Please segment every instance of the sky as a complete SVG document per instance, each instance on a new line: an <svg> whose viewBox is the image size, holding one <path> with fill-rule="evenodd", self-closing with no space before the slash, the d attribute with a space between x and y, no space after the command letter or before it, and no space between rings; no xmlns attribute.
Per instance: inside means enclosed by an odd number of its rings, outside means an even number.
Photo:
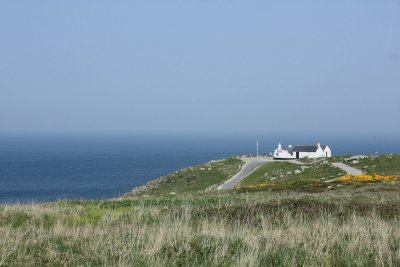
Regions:
<svg viewBox="0 0 400 267"><path fill-rule="evenodd" d="M365 133L400 134L400 0L274 1L175 0L117 1L90 0L84 1L34 1L0 0L0 133L203 133L290 132Z"/></svg>

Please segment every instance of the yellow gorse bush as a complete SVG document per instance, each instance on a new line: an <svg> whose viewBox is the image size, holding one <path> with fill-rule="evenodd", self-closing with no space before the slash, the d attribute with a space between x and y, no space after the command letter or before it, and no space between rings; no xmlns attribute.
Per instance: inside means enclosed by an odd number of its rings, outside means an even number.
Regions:
<svg viewBox="0 0 400 267"><path fill-rule="evenodd" d="M259 184L247 186L246 188L254 190L260 190L269 188L273 185L272 184L268 184L264 183L263 184Z"/></svg>
<svg viewBox="0 0 400 267"><path fill-rule="evenodd" d="M389 182L394 181L398 181L400 180L400 176L392 176L372 175L360 175L358 176L348 175L338 179L337 181L342 182L368 182L372 183L375 182L380 182L384 181Z"/></svg>

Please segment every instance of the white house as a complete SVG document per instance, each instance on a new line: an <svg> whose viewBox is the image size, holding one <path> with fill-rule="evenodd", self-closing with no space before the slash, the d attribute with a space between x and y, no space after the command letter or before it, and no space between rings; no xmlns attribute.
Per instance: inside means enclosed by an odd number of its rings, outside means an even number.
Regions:
<svg viewBox="0 0 400 267"><path fill-rule="evenodd" d="M274 154L273 153L275 159L284 159L307 158L313 158L330 157L332 156L331 149L327 146L321 146L320 142L315 145L297 145L293 147L290 144L287 149L282 148L281 144L279 142L277 149L275 149Z"/></svg>

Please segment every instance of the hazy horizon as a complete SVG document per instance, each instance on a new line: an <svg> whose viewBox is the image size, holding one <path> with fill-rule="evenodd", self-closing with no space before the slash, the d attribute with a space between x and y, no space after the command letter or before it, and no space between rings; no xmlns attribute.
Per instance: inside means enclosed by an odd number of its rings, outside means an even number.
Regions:
<svg viewBox="0 0 400 267"><path fill-rule="evenodd" d="M105 134L246 134L255 136L263 134L298 133L314 136L320 134L354 134L389 135L400 134L400 125L397 121L400 113L400 2L395 0L381 1L287 1L283 2L247 1L117 1L37 1L0 1L0 134L68 134L72 135Z"/></svg>

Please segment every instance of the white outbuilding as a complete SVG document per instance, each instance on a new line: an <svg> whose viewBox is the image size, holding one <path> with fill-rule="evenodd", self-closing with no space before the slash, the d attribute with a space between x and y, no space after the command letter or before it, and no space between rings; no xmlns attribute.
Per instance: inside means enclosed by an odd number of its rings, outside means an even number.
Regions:
<svg viewBox="0 0 400 267"><path fill-rule="evenodd" d="M274 158L277 159L285 159L308 158L312 158L331 157L332 155L331 149L327 145L321 146L320 142L315 145L297 145L293 147L290 144L287 149L283 148L281 144L279 142L277 149L275 149L274 154Z"/></svg>

